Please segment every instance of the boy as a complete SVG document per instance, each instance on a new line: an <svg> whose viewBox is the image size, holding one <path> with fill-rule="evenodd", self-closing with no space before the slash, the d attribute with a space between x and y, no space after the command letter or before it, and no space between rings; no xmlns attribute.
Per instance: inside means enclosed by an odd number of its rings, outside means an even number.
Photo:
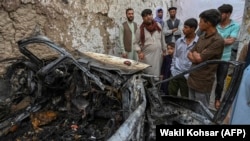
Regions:
<svg viewBox="0 0 250 141"><path fill-rule="evenodd" d="M175 44L176 44L175 50L174 52L173 59L171 67L171 76L175 76L185 71L189 70L192 64L192 63L187 57L188 52L195 46L197 42L199 37L197 36L195 32L197 28L198 24L198 21L194 18L188 18L184 23L183 32L185 36L182 37L177 40ZM188 92L188 87L187 82L188 74L184 75L174 79L173 79L169 81L169 85L168 90L170 95L177 96L179 90L182 97L187 97L187 99L189 95Z"/></svg>
<svg viewBox="0 0 250 141"><path fill-rule="evenodd" d="M220 11L221 15L221 19L220 23L216 26L218 32L224 39L224 46L223 53L221 59L222 60L226 61L230 61L235 54L234 51L236 47L236 42L240 28L240 25L235 21L231 19L231 15L233 11L233 9L232 5L228 4L223 4L217 9ZM219 109L221 101L220 102L221 98L224 88L224 83L227 76L231 72L230 68L228 64L219 64L217 69L216 78L215 98L215 102L214 105L217 110Z"/></svg>
<svg viewBox="0 0 250 141"><path fill-rule="evenodd" d="M171 67L172 60L175 48L175 44L174 42L170 42L167 46L167 55L164 55L163 62L161 68L161 77L164 81L164 79L168 79L170 77L171 73L170 69ZM162 92L166 95L168 95L168 86L169 82L166 82L161 84L161 88L160 88Z"/></svg>
<svg viewBox="0 0 250 141"><path fill-rule="evenodd" d="M199 65L199 64L208 60L214 60L219 59L221 58L224 46L224 40L221 36L217 31L216 26L220 21L221 20L221 16L219 11L215 9L208 9L210 10L203 11L199 16L200 20L199 25L199 29L206 34L204 34L200 36L196 44L190 51L188 54L188 58L192 63L192 67L195 66ZM215 74L217 69L217 65L212 64L214 65L209 65L198 70L190 73L187 81L189 89L189 98L193 100L201 101L204 105L204 106L209 107L209 102L214 80L215 78Z"/></svg>

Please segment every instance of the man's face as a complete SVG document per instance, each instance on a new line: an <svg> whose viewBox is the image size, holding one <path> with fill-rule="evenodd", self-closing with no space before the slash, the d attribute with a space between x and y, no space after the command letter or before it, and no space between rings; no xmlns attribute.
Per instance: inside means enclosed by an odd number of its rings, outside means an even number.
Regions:
<svg viewBox="0 0 250 141"><path fill-rule="evenodd" d="M194 28L192 28L186 25L185 24L182 30L184 34L184 35L188 35L194 33L194 31L195 33Z"/></svg>
<svg viewBox="0 0 250 141"><path fill-rule="evenodd" d="M162 20L163 15L163 11L159 11L158 13L157 11L157 17L161 18Z"/></svg>
<svg viewBox="0 0 250 141"><path fill-rule="evenodd" d="M176 14L176 10L171 10L169 11L170 17L171 18L175 18Z"/></svg>
<svg viewBox="0 0 250 141"><path fill-rule="evenodd" d="M228 13L221 13L221 22L223 22L230 18L230 15L232 14Z"/></svg>
<svg viewBox="0 0 250 141"><path fill-rule="evenodd" d="M153 15L151 14L149 14L143 17L143 22L147 24L151 24L153 19Z"/></svg>
<svg viewBox="0 0 250 141"><path fill-rule="evenodd" d="M127 10L126 16L128 20L128 21L132 22L134 19L134 11L133 10L129 10L128 12Z"/></svg>
<svg viewBox="0 0 250 141"><path fill-rule="evenodd" d="M200 18L199 25L199 29L202 31L206 31L209 25L209 22L205 22L204 19Z"/></svg>

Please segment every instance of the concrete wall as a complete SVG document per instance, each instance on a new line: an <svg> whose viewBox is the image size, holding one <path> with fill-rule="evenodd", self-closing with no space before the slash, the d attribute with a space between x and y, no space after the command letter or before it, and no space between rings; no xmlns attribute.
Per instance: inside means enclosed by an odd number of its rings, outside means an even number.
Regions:
<svg viewBox="0 0 250 141"><path fill-rule="evenodd" d="M250 0L245 0L245 4L243 18L240 31L239 39L240 43L239 41L238 57L239 55L239 54L242 48L246 43L247 45L250 40Z"/></svg>
<svg viewBox="0 0 250 141"><path fill-rule="evenodd" d="M42 34L47 36L59 44L68 48L77 49L81 51L91 51L101 53L108 53L110 48L113 48L117 46L118 30L118 25L125 20L125 8L131 7L135 9L135 22L141 23L141 19L140 12L145 8L150 8L153 10L156 6L161 5L166 8L175 3L171 0L160 1L162 0L153 1L149 0L134 0L136 1L128 0L0 0L0 54L0 59L8 57L13 57L19 55L17 48L16 42L21 39L29 36L39 31Z"/></svg>

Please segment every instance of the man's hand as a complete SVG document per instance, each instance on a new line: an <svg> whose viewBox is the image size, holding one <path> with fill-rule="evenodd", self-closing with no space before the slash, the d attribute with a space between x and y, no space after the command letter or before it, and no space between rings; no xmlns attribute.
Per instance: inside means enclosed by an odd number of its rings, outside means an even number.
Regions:
<svg viewBox="0 0 250 141"><path fill-rule="evenodd" d="M139 52L138 55L139 60L143 60L144 58L145 57L143 52Z"/></svg>
<svg viewBox="0 0 250 141"><path fill-rule="evenodd" d="M191 52L189 52L187 57L188 57L189 60L193 63L198 63L202 62L202 57L201 59L200 53L199 53L195 51Z"/></svg>
<svg viewBox="0 0 250 141"><path fill-rule="evenodd" d="M173 30L172 28L172 33L176 32L178 29L179 28L174 28Z"/></svg>
<svg viewBox="0 0 250 141"><path fill-rule="evenodd" d="M162 54L163 57L167 55L167 51L165 49Z"/></svg>
<svg viewBox="0 0 250 141"><path fill-rule="evenodd" d="M128 54L127 56L127 53L122 53L122 58L127 58Z"/></svg>
<svg viewBox="0 0 250 141"><path fill-rule="evenodd" d="M188 55L187 56L189 60L193 63L194 63L194 60L192 52L188 52Z"/></svg>
<svg viewBox="0 0 250 141"><path fill-rule="evenodd" d="M229 45L233 44L236 40L236 39L232 37L229 37L224 39L224 43L225 45Z"/></svg>
<svg viewBox="0 0 250 141"><path fill-rule="evenodd" d="M220 100L215 100L214 106L216 110L218 110L221 104Z"/></svg>
<svg viewBox="0 0 250 141"><path fill-rule="evenodd" d="M193 54L192 54L195 61L195 63L201 63L203 61L200 55L200 53L199 53L195 51L194 50Z"/></svg>
<svg viewBox="0 0 250 141"><path fill-rule="evenodd" d="M160 80L163 80L163 75L160 75Z"/></svg>
<svg viewBox="0 0 250 141"><path fill-rule="evenodd" d="M200 56L200 54L195 51L194 50L193 55L195 58L196 58Z"/></svg>

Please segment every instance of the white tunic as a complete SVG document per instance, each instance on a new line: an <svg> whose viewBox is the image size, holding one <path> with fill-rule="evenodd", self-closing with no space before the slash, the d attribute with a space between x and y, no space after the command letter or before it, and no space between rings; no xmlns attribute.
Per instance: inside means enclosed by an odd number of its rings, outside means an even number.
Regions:
<svg viewBox="0 0 250 141"><path fill-rule="evenodd" d="M153 75L158 77L159 75L160 77L160 70L162 62L162 51L166 49L165 40L162 31L160 31L160 32L156 30L151 36L151 33L145 28L144 27L145 39L144 47L143 48L140 39L140 28L138 28L136 32L136 38L134 43L134 47L136 51L141 51L143 52L145 56L143 60L139 60L139 61L150 65L152 67L147 68L145 71L145 73ZM161 28L160 24L158 23L157 23L160 28Z"/></svg>

